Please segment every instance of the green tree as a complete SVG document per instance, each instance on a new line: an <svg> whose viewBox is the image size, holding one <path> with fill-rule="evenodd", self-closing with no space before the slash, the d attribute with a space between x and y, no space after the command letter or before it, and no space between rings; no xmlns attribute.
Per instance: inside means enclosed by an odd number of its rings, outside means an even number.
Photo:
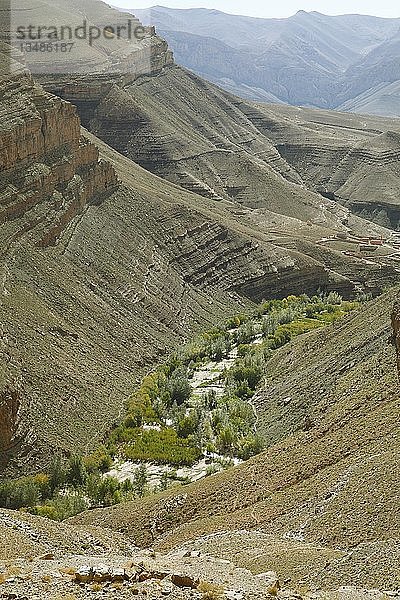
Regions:
<svg viewBox="0 0 400 600"><path fill-rule="evenodd" d="M65 485L66 481L66 473L65 462L59 454L56 454L53 458L50 464L49 471L49 483L51 491L53 492L58 489Z"/></svg>
<svg viewBox="0 0 400 600"><path fill-rule="evenodd" d="M84 486L87 480L88 474L82 456L74 454L69 460L66 479L68 483L75 487Z"/></svg>
<svg viewBox="0 0 400 600"><path fill-rule="evenodd" d="M133 488L139 497L143 497L145 494L148 481L148 477L147 470L145 465L141 464L137 469L135 473L133 484Z"/></svg>
<svg viewBox="0 0 400 600"><path fill-rule="evenodd" d="M172 403L176 402L175 403L179 406L185 403L189 398L191 394L191 387L187 375L187 371L180 369L176 369L173 373L169 379L168 386Z"/></svg>
<svg viewBox="0 0 400 600"><path fill-rule="evenodd" d="M177 432L178 436L183 438L187 438L191 435L195 434L199 425L199 416L195 410L191 410L188 414L183 415L178 421L177 426Z"/></svg>

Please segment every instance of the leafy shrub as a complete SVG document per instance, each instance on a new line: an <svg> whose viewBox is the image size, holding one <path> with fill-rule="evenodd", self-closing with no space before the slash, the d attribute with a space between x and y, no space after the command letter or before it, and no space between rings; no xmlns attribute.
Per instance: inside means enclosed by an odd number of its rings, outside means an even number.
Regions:
<svg viewBox="0 0 400 600"><path fill-rule="evenodd" d="M264 301L261 305L259 309L259 312L264 315L265 315L273 311L278 311L282 309L287 307L287 301L283 300L267 300L269 301Z"/></svg>
<svg viewBox="0 0 400 600"><path fill-rule="evenodd" d="M242 400L238 398L233 398L229 403L228 407L229 413L229 419L232 424L240 431L245 431L251 428L255 425L256 420L256 416L253 408L249 402Z"/></svg>
<svg viewBox="0 0 400 600"><path fill-rule="evenodd" d="M243 460L247 460L253 456L257 455L265 449L265 444L263 439L258 435L249 435L242 439L240 445L240 450L237 456Z"/></svg>
<svg viewBox="0 0 400 600"><path fill-rule="evenodd" d="M289 324L297 318L302 314L302 310L297 309L293 307L288 307L274 314L278 325Z"/></svg>
<svg viewBox="0 0 400 600"><path fill-rule="evenodd" d="M322 313L327 312L335 312L335 306L331 305L318 301L320 302L309 303L305 308L305 316L308 318L318 318Z"/></svg>
<svg viewBox="0 0 400 600"><path fill-rule="evenodd" d="M204 338L199 338L188 344L182 349L182 359L184 363L188 365L192 362L192 365L199 364L207 355L207 344Z"/></svg>
<svg viewBox="0 0 400 600"><path fill-rule="evenodd" d="M239 363L231 368L229 375L230 378L240 383L246 383L250 390L255 390L261 379L263 375L263 369L258 365L254 365L248 366L244 364Z"/></svg>
<svg viewBox="0 0 400 600"><path fill-rule="evenodd" d="M124 423L126 427L131 428L140 427L146 423L154 423L159 421L158 416L152 404L152 401L148 393L141 390L139 393L131 398L128 403L128 414Z"/></svg>
<svg viewBox="0 0 400 600"><path fill-rule="evenodd" d="M71 517L82 512L88 508L87 502L81 494L75 493L70 494L66 493L62 494L58 493L53 499L49 500L43 505L34 506L29 512L36 515L45 516L60 521Z"/></svg>
<svg viewBox="0 0 400 600"><path fill-rule="evenodd" d="M310 319L304 319L300 321L295 321L291 323L279 326L270 341L270 345L271 349L277 349L289 342L293 337L313 330L323 326L323 324L320 320Z"/></svg>
<svg viewBox="0 0 400 600"><path fill-rule="evenodd" d="M38 503L42 499L40 485L32 475L15 480L10 480L0 484L0 507L17 510L24 507L31 507Z"/></svg>
<svg viewBox="0 0 400 600"><path fill-rule="evenodd" d="M270 344L270 348L274 350L277 349L281 347L290 341L291 337L290 332L286 330L281 328L282 329L277 330L271 340Z"/></svg>
<svg viewBox="0 0 400 600"><path fill-rule="evenodd" d="M138 496L143 497L145 494L148 481L148 476L146 467L144 465L140 465L136 471L133 484L131 489L134 489Z"/></svg>
<svg viewBox="0 0 400 600"><path fill-rule="evenodd" d="M188 414L184 414L178 421L176 426L176 430L179 437L183 438L187 438L191 435L195 434L198 428L199 424L199 416L195 410L191 410Z"/></svg>
<svg viewBox="0 0 400 600"><path fill-rule="evenodd" d="M53 458L50 464L49 473L49 483L52 494L56 490L60 488L65 485L67 476L67 471L66 466L64 461L58 453Z"/></svg>
<svg viewBox="0 0 400 600"><path fill-rule="evenodd" d="M38 487L39 488L41 497L44 499L50 498L52 494L52 491L50 485L50 478L48 474L43 473L39 473L39 474L33 476L33 478L35 483Z"/></svg>
<svg viewBox="0 0 400 600"><path fill-rule="evenodd" d="M55 506L49 504L46 504L42 505L37 505L29 511L32 515L33 514L53 520L60 520L59 515Z"/></svg>
<svg viewBox="0 0 400 600"><path fill-rule="evenodd" d="M231 317L225 322L225 329L229 331L230 330L235 329L239 327L248 320L248 316L243 314L239 314Z"/></svg>
<svg viewBox="0 0 400 600"><path fill-rule="evenodd" d="M247 379L242 381L236 381L227 384L226 389L229 395L242 400L249 400L254 394L254 390L250 388Z"/></svg>
<svg viewBox="0 0 400 600"><path fill-rule="evenodd" d="M210 356L213 360L217 361L221 361L225 357L227 356L231 348L230 344L227 340L220 336L218 339L211 343L210 348Z"/></svg>
<svg viewBox="0 0 400 600"><path fill-rule="evenodd" d="M262 332L264 336L272 335L278 325L278 320L276 314L272 314L264 317L262 323Z"/></svg>
<svg viewBox="0 0 400 600"><path fill-rule="evenodd" d="M120 503L123 497L121 490L120 482L115 478L107 476L109 477L100 477L97 484L96 488L94 488L95 496L93 496L98 502L104 506L111 506Z"/></svg>
<svg viewBox="0 0 400 600"><path fill-rule="evenodd" d="M219 472L221 470L214 464L212 464L208 466L206 470L206 477L208 477Z"/></svg>
<svg viewBox="0 0 400 600"><path fill-rule="evenodd" d="M237 444L237 436L232 426L231 425L227 425L220 430L220 431L216 441L216 446L219 453L226 455L233 455Z"/></svg>
<svg viewBox="0 0 400 600"><path fill-rule="evenodd" d="M343 301L342 297L339 293L335 291L331 291L324 299L324 302L328 304L335 305L341 305Z"/></svg>
<svg viewBox="0 0 400 600"><path fill-rule="evenodd" d="M113 460L109 453L107 449L102 445L97 448L93 453L88 456L84 457L84 465L88 473L93 473L98 471L105 472L110 469L113 463Z"/></svg>
<svg viewBox="0 0 400 600"><path fill-rule="evenodd" d="M238 346L237 350L237 354L239 358L244 358L246 355L254 353L254 346L251 344L242 344Z"/></svg>
<svg viewBox="0 0 400 600"><path fill-rule="evenodd" d="M203 399L204 407L208 410L214 410L217 406L217 398L216 393L214 389L210 389L212 390L206 390L208 391L204 394Z"/></svg>
<svg viewBox="0 0 400 600"><path fill-rule="evenodd" d="M184 367L182 357L175 353L169 359L166 364L161 367L161 370L164 375L168 378L178 369L180 369L183 365Z"/></svg>
<svg viewBox="0 0 400 600"><path fill-rule="evenodd" d="M239 345L245 344L249 344L255 338L256 334L254 324L250 320L240 326L236 334L236 340Z"/></svg>

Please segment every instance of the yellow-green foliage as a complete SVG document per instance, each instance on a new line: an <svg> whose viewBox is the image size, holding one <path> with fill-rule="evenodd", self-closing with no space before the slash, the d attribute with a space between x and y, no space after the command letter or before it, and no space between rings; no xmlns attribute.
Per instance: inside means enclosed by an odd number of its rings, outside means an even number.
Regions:
<svg viewBox="0 0 400 600"><path fill-rule="evenodd" d="M29 512L33 514L60 521L75 515L81 512L87 508L87 504L84 498L78 493L73 492L71 495L67 494L56 494L51 500L47 500L45 504L39 504L31 508Z"/></svg>
<svg viewBox="0 0 400 600"><path fill-rule="evenodd" d="M237 328L244 323L249 319L249 316L244 314L238 314L229 318L225 323L225 330L229 330Z"/></svg>
<svg viewBox="0 0 400 600"><path fill-rule="evenodd" d="M201 454L200 450L192 444L190 440L179 437L174 429L169 428L165 428L160 431L154 430L145 431L138 429L134 432L133 439L128 443L123 446L122 451L126 458L137 461L150 462L155 462L163 464L169 464L178 466L183 465L190 465L197 461Z"/></svg>
<svg viewBox="0 0 400 600"><path fill-rule="evenodd" d="M271 348L273 349L278 348L288 342L294 337L308 332L323 326L323 322L319 320L309 319L305 318L305 319L278 326L274 334L271 338Z"/></svg>
<svg viewBox="0 0 400 600"><path fill-rule="evenodd" d="M334 322L342 317L349 312L359 307L359 302L353 302L343 301L339 304L330 304L325 301L314 298L315 302L308 301L303 304L302 311L305 316L284 324L278 325L273 335L269 337L271 349L276 349L282 346L288 342L294 337L308 332ZM285 303L285 301L271 301L263 305L267 312L277 313L278 303ZM303 298L289 297L286 300L286 306L290 308L290 304L298 304Z"/></svg>
<svg viewBox="0 0 400 600"><path fill-rule="evenodd" d="M84 464L88 472L91 473L98 471L104 472L110 469L113 461L105 446L101 445L93 453L89 455L84 458Z"/></svg>
<svg viewBox="0 0 400 600"><path fill-rule="evenodd" d="M138 393L129 400L128 407L127 416L125 420L125 425L129 427L139 427L145 424L158 423L159 419L153 407L150 399L146 394L142 394L140 390Z"/></svg>
<svg viewBox="0 0 400 600"><path fill-rule="evenodd" d="M160 393L160 380L162 377L162 373L156 372L145 377L142 381L140 389L129 399L127 406L127 412L126 425L130 427L139 427L145 423L154 423L159 421L158 417L154 409L152 404Z"/></svg>
<svg viewBox="0 0 400 600"><path fill-rule="evenodd" d="M36 474L38 475L24 477L14 480L7 480L0 483L0 506L12 509L19 509L25 507L32 507L42 499L48 497L50 493L49 484L49 477L44 474Z"/></svg>
<svg viewBox="0 0 400 600"><path fill-rule="evenodd" d="M60 520L59 515L55 506L49 505L38 505L34 507L33 513L39 516L48 518L52 520Z"/></svg>

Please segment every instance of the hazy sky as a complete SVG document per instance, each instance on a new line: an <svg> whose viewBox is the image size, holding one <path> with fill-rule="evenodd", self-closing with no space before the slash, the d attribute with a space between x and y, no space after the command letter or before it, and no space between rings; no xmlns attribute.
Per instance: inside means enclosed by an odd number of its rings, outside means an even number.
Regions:
<svg viewBox="0 0 400 600"><path fill-rule="evenodd" d="M281 0L277 1L255 0L166 0L162 1L140 0L108 0L108 3L118 6L131 9L160 5L179 8L203 7L217 9L230 13L264 17L285 17L295 14L298 10L317 11L327 14L341 14L350 13L367 14L388 17L400 17L400 8L398 0L336 0L335 2L322 0Z"/></svg>

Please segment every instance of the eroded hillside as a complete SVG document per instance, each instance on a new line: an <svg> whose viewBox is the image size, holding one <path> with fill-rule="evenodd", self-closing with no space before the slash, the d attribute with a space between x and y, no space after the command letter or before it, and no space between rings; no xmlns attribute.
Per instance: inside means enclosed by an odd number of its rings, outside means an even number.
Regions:
<svg viewBox="0 0 400 600"><path fill-rule="evenodd" d="M81 81L73 85L52 79L45 82L47 88L78 105L85 126L104 141L148 170L191 191L217 201L222 198L252 209L285 216L329 227L338 219L365 234L365 224L358 224L352 219L354 214L388 228L397 228L399 220L397 189L399 182L398 156L400 151L397 119L349 115L280 106L253 104L238 99L177 66L171 65L150 77L144 76L125 86L110 82L99 89L97 82L88 83L86 98L82 98ZM320 209L321 205L327 208L322 216ZM337 201L330 206L327 198Z"/></svg>
<svg viewBox="0 0 400 600"><path fill-rule="evenodd" d="M14 91L22 88L20 108L25 107L15 122L5 119L2 140L8 168L3 170L2 181L8 183L3 192L1 321L2 325L2 408L9 416L7 450L21 452L21 444L13 444L22 437L26 441L22 452L39 453L50 443L65 449L84 444L100 435L116 418L143 368L152 363L193 326L213 320L235 302L226 291L236 279L234 272L250 269L244 279L259 273L261 256L250 239L204 219L203 215L160 194L157 183L146 187L146 180L134 191L117 182L116 172L108 162L99 162L97 148L80 135L79 121L73 106L42 92L27 76L11 87L10 102L1 104L11 115L15 107ZM184 272L185 256L203 243L212 245L212 239L216 242L207 255L213 271L225 272L225 261L231 260L232 272L224 275L224 284L212 272L202 288L193 286L189 272ZM18 392L20 407L7 409L7 396ZM199 257L198 266L192 260L193 280L198 268L206 280L207 268ZM36 135L35 153L27 152ZM207 286L214 290L210 301Z"/></svg>
<svg viewBox="0 0 400 600"><path fill-rule="evenodd" d="M376 287L383 270L373 263L364 270L364 263L337 254L338 272L326 269L322 259L312 258L314 239L325 234L327 228L294 222L294 231L305 231L311 249L303 253L275 242L266 225L238 211L236 205L202 198L150 174L88 134L82 135L74 106L42 90L26 72L13 78L3 77L2 126L3 187L1 307L2 346L1 385L5 429L3 437L3 466L11 460L14 470L27 470L26 454L30 457L30 468L48 459L47 445L66 451L98 442L123 409L123 404L145 369L154 364L183 338L254 300L295 291L313 291L322 284L350 293L356 288L350 277L353 269ZM334 208L328 222L343 228ZM397 277L394 270L386 269L388 279Z"/></svg>

